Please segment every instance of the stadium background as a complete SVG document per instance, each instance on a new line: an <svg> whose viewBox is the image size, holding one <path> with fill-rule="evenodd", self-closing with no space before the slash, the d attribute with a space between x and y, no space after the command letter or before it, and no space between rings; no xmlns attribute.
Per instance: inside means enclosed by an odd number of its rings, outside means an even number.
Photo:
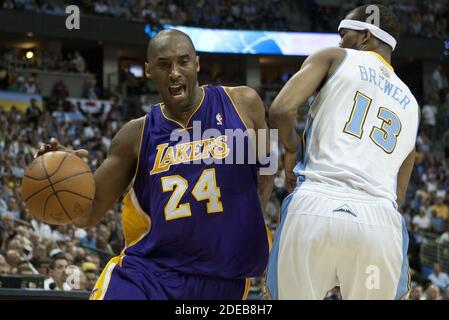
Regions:
<svg viewBox="0 0 449 320"><path fill-rule="evenodd" d="M265 30L322 33L335 33L341 18L351 9L368 1L292 0L130 0L73 1L81 10L80 30L65 29L65 7L70 4L57 0L0 0L0 288L0 296L12 296L6 287L21 288L21 293L31 296L30 288L45 285L52 289L50 277L60 277L64 268L50 262L62 254L81 274L79 291L86 292L91 289L107 260L121 251L122 238L119 201L100 224L88 230L77 229L72 226L49 226L34 220L25 207L20 194L21 179L39 144L55 135L63 145L90 150L90 168L97 168L106 156L112 137L128 119L143 115L159 98L150 81L142 75L148 36L167 24L229 30ZM409 1L378 1L391 7L398 16L401 24L401 38L392 62L396 72L412 90L421 105L422 119L417 142L418 156L402 211L410 234L409 256L413 283L413 299L449 299L448 284L437 286L428 279L436 263L440 263L443 272L449 273L449 58L449 5L447 1ZM229 54L199 52L201 60L200 84L248 85L258 90L267 108L283 84L301 65L305 56L266 55L237 53ZM282 164L283 149L278 154L280 167L276 177L274 190L266 211L266 222L274 235L281 201L286 195ZM253 279L249 299L259 299L262 294L262 279ZM297 115L297 133L301 134L307 109L305 105ZM327 299L338 299L338 289L328 293Z"/></svg>

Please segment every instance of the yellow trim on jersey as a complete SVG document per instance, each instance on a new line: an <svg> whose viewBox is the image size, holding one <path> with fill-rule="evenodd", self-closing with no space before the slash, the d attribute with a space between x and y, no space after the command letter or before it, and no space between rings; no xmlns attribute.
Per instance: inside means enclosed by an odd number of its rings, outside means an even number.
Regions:
<svg viewBox="0 0 449 320"><path fill-rule="evenodd" d="M140 161L140 154L142 143L143 138L146 124L147 118L147 116L145 116L143 126L141 132L141 136L139 144L138 154L136 167L134 175L132 180L134 184L134 182L138 172Z"/></svg>
<svg viewBox="0 0 449 320"><path fill-rule="evenodd" d="M247 300L247 299L251 285L251 283L250 278L246 278L245 288L242 300Z"/></svg>
<svg viewBox="0 0 449 320"><path fill-rule="evenodd" d="M227 87L222 86L222 87L224 91L228 97L231 103L239 117L242 122L247 130L248 130L249 127L248 126L239 112L234 101L233 100L231 96L226 89Z"/></svg>
<svg viewBox="0 0 449 320"><path fill-rule="evenodd" d="M272 240L271 232L267 225L265 223L265 226L267 234L267 238L269 246L269 252L271 252L272 244L273 241Z"/></svg>
<svg viewBox="0 0 449 320"><path fill-rule="evenodd" d="M122 252L124 255L125 250L130 247L137 243L150 232L151 226L151 222L150 218L148 214L144 212L140 205L133 189L132 188L128 194L125 197L123 201L124 206L122 212L122 220L123 232L125 243L125 247Z"/></svg>
<svg viewBox="0 0 449 320"><path fill-rule="evenodd" d="M372 51L367 51L367 52L376 56L389 68L393 71L394 71L394 69L391 65L391 64L386 61L381 55L376 52Z"/></svg>
<svg viewBox="0 0 449 320"><path fill-rule="evenodd" d="M96 284L90 295L89 300L103 300L108 288L112 274L113 271L116 265L121 263L121 256L116 256L111 259L105 267L96 283Z"/></svg>
<svg viewBox="0 0 449 320"><path fill-rule="evenodd" d="M180 122L176 120L169 118L171 117L166 116L163 109L164 103L160 103L161 112L163 116L166 120L171 121L177 124L183 129L188 129L188 125L193 116L199 109L202 106L205 96L204 86L200 86L200 87L202 91L202 97L199 104L198 105L188 119L186 126Z"/></svg>

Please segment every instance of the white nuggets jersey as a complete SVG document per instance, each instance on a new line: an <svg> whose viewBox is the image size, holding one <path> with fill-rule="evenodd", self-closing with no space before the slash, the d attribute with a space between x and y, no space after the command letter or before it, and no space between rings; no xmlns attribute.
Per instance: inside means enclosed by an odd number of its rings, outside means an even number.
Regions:
<svg viewBox="0 0 449 320"><path fill-rule="evenodd" d="M304 176L308 182L316 182L339 187L361 190L375 197L381 197L395 203L398 171L404 160L414 148L417 134L419 118L418 103L408 88L398 77L389 63L376 53L346 49L346 57L337 69L327 80L316 97L310 109L303 141L303 159L295 168L295 173L299 176Z"/></svg>

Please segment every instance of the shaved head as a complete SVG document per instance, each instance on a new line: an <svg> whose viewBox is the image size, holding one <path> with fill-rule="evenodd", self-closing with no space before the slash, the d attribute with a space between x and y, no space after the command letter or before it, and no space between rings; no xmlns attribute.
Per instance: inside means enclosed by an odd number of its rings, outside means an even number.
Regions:
<svg viewBox="0 0 449 320"><path fill-rule="evenodd" d="M193 43L190 37L185 33L181 31L174 29L166 29L168 30L163 30L157 33L150 41L147 48L147 60L149 61L152 54L157 51L158 47L165 45L167 41L186 41L192 50L194 55L196 55L196 51Z"/></svg>
<svg viewBox="0 0 449 320"><path fill-rule="evenodd" d="M201 98L202 92L197 81L197 75L200 69L199 60L192 41L188 35L178 30L171 29L161 31L154 37L150 40L147 51L147 61L145 64L146 76L151 78L166 107L170 109L174 112L181 112L197 106Z"/></svg>

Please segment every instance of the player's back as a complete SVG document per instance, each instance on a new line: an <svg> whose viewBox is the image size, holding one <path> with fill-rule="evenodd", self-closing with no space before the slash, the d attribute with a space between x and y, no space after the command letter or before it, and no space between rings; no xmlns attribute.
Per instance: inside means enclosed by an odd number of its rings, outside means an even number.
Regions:
<svg viewBox="0 0 449 320"><path fill-rule="evenodd" d="M360 190L373 196L385 198L394 202L396 198L396 187L398 171L403 162L415 145L419 119L417 102L408 88L398 77L391 66L378 53L347 49L345 58L333 74L328 78L316 97L310 110L304 136L302 160L295 168L295 173L303 180L339 187Z"/></svg>

